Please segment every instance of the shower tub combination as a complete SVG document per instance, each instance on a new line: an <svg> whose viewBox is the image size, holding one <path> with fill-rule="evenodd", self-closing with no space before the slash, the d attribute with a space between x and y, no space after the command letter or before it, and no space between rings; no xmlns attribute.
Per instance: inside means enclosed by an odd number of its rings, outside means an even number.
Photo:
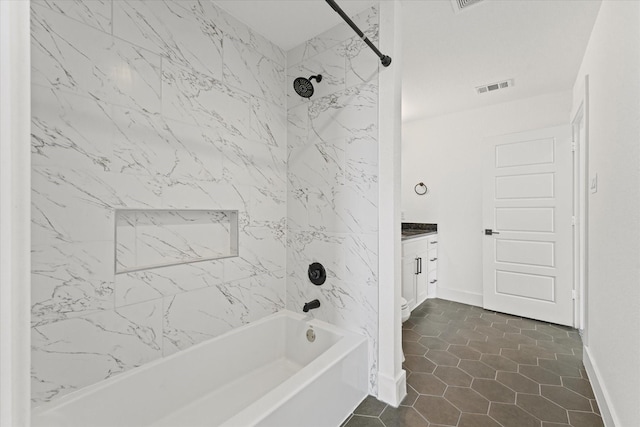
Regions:
<svg viewBox="0 0 640 427"><path fill-rule="evenodd" d="M367 344L364 337L338 328L326 323L285 310L168 357L155 361L112 378L82 389L35 409L32 414L32 426L62 427L117 426L122 427L159 426L216 426L235 427L262 426L285 427L289 426L334 427L340 425L367 394L368 382Z"/></svg>

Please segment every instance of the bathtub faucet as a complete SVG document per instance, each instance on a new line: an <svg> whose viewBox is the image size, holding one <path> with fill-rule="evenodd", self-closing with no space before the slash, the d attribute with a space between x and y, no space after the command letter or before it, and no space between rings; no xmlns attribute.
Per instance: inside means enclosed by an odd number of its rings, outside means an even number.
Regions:
<svg viewBox="0 0 640 427"><path fill-rule="evenodd" d="M309 312L309 310L319 308L320 306L320 301L317 299L316 299L304 304L303 311L304 313Z"/></svg>

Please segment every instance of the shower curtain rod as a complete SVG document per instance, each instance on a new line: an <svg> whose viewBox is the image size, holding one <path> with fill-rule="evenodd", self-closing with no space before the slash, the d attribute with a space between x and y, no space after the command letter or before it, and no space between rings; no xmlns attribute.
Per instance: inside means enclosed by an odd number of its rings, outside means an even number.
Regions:
<svg viewBox="0 0 640 427"><path fill-rule="evenodd" d="M391 63L391 57L388 56L381 53L377 47L370 41L358 27L346 14L337 4L334 0L325 0L343 19L358 35L376 54L380 58L381 62L384 67L388 67Z"/></svg>

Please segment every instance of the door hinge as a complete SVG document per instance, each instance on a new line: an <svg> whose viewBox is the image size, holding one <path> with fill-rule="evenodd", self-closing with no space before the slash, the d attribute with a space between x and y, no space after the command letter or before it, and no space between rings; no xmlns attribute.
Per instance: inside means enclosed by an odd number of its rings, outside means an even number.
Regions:
<svg viewBox="0 0 640 427"><path fill-rule="evenodd" d="M577 297L576 290L572 290L572 300L576 300Z"/></svg>
<svg viewBox="0 0 640 427"><path fill-rule="evenodd" d="M576 151L577 147L577 146L576 142L572 142L571 145L571 151L574 152Z"/></svg>
<svg viewBox="0 0 640 427"><path fill-rule="evenodd" d="M572 216L571 219L571 224L572 226L576 226L576 216Z"/></svg>

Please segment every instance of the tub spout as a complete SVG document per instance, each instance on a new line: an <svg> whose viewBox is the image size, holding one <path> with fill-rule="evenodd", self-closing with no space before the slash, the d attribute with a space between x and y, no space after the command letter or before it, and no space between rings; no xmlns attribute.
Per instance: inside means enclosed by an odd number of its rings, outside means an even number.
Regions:
<svg viewBox="0 0 640 427"><path fill-rule="evenodd" d="M303 311L304 313L309 312L309 310L318 308L319 306L320 308L320 301L317 299L316 299L304 304Z"/></svg>

